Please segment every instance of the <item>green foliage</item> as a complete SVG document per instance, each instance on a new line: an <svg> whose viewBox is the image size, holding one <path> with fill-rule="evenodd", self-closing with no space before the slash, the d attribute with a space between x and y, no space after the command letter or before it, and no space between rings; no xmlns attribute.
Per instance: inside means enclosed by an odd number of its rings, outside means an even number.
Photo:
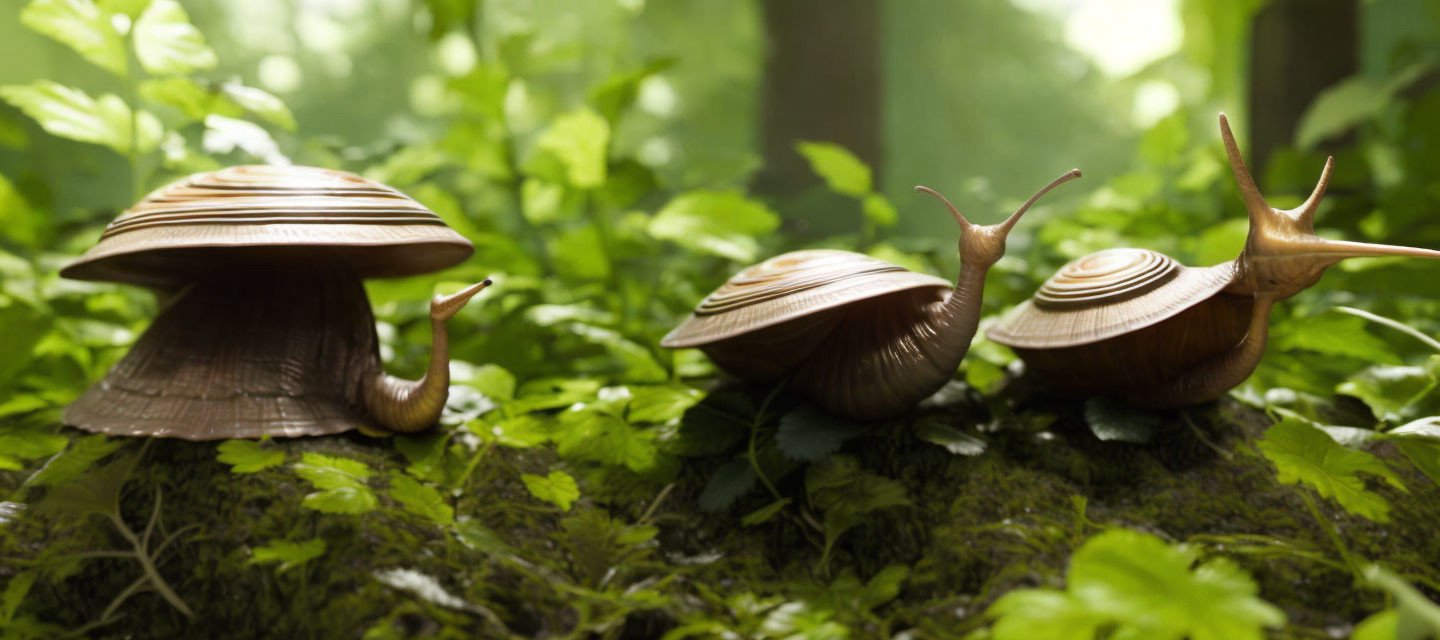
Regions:
<svg viewBox="0 0 1440 640"><path fill-rule="evenodd" d="M814 172L823 178L830 189L838 193L858 198L866 196L872 189L871 169L843 147L832 143L812 142L798 142L796 146L797 151L806 158Z"/></svg>
<svg viewBox="0 0 1440 640"><path fill-rule="evenodd" d="M739 262L752 262L759 256L759 244L756 238L774 231L779 226L779 217L764 205L735 192L695 191L678 196L665 205L648 223L648 232L657 239L671 241L693 250L723 257Z"/></svg>
<svg viewBox="0 0 1440 640"><path fill-rule="evenodd" d="M18 108L37 122L48 132L54 135L79 141L107 146L119 153L129 153L133 150L144 153L155 149L161 140L162 126L154 116L144 112L134 113L124 100L112 94L105 94L96 99L81 90L65 86L46 80L40 80L28 85L12 85L0 86L0 98Z"/></svg>
<svg viewBox="0 0 1440 640"><path fill-rule="evenodd" d="M1243 569L1225 557L1200 561L1201 553L1193 547L1169 545L1155 536L1124 529L1114 529L1091 538L1072 555L1065 590L1039 589L1016 589L997 600L987 612L996 618L991 637L996 639L1045 638L1086 640L1103 637L1184 638L1211 640L1265 637L1263 628L1284 625L1286 618L1281 610L1257 596L1257 585Z"/></svg>
<svg viewBox="0 0 1440 640"><path fill-rule="evenodd" d="M866 432L870 425L843 420L826 414L813 404L805 404L787 413L780 418L776 439L776 444L782 453L793 460L809 462L814 462L822 459L838 450L843 443Z"/></svg>
<svg viewBox="0 0 1440 640"><path fill-rule="evenodd" d="M254 548L251 553L250 564L276 564L275 573L280 574L319 557L325 553L327 545L323 539L316 538L299 542L284 540L276 540L268 544Z"/></svg>
<svg viewBox="0 0 1440 640"><path fill-rule="evenodd" d="M378 499L366 482L374 473L364 463L354 460L307 452L302 457L302 461L291 465L296 474L321 490L307 495L303 501L304 506L324 513L357 514L370 511L378 507Z"/></svg>
<svg viewBox="0 0 1440 640"><path fill-rule="evenodd" d="M124 76L128 73L127 57L121 36L114 28L108 15L91 0L32 0L20 13L20 21L31 29L55 39L68 46L87 60L117 75Z"/></svg>
<svg viewBox="0 0 1440 640"><path fill-rule="evenodd" d="M1379 565L1371 564L1364 569L1364 577L1371 584L1384 590L1394 599L1394 607L1373 616L1358 626L1353 638L1364 640L1384 638L1398 640L1419 640L1440 636L1440 606L1428 599L1393 571Z"/></svg>
<svg viewBox="0 0 1440 640"><path fill-rule="evenodd" d="M534 497L557 506L563 511L569 511L573 503L581 496L578 485L573 477L562 471L553 471L545 476L530 474L522 474L522 480L529 491Z"/></svg>
<svg viewBox="0 0 1440 640"><path fill-rule="evenodd" d="M947 420L932 418L921 419L916 421L913 428L915 436L920 439L943 447L952 454L973 456L982 454L986 448L985 441L949 425Z"/></svg>
<svg viewBox="0 0 1440 640"><path fill-rule="evenodd" d="M1159 417L1150 412L1133 407L1109 397L1094 397L1087 400L1085 406L1085 419L1092 433L1101 440L1140 443L1148 443L1153 436L1153 430L1160 422Z"/></svg>
<svg viewBox="0 0 1440 640"><path fill-rule="evenodd" d="M392 471L389 475L389 496L401 504L406 511L441 525L449 525L454 523L454 510L445 500L438 490L417 480L408 475Z"/></svg>
<svg viewBox="0 0 1440 640"><path fill-rule="evenodd" d="M216 447L219 452L218 461L231 465L233 473L251 473L282 464L285 458L284 452L273 448L267 449L259 443L249 440L227 440Z"/></svg>
<svg viewBox="0 0 1440 640"><path fill-rule="evenodd" d="M1323 497L1334 499L1349 512L1380 522L1388 521L1392 504L1382 496L1366 488L1364 480L1357 474L1361 472L1376 475L1403 492L1405 487L1391 469L1373 455L1341 446L1323 431L1300 419L1286 418L1268 429L1265 438L1257 443L1258 448L1276 467L1280 482L1290 484L1304 483L1314 489Z"/></svg>
<svg viewBox="0 0 1440 640"><path fill-rule="evenodd" d="M805 477L806 496L811 506L823 514L825 542L818 565L825 566L836 541L846 532L864 522L867 516L878 510L909 505L909 500L902 485L891 479L861 470L856 459L845 455L833 455L808 468Z"/></svg>
<svg viewBox="0 0 1440 640"><path fill-rule="evenodd" d="M217 63L216 55L205 43L203 36L190 22L187 14L176 0L153 0L134 22L133 31L135 53L141 65L148 73L156 75L179 75L214 67Z"/></svg>

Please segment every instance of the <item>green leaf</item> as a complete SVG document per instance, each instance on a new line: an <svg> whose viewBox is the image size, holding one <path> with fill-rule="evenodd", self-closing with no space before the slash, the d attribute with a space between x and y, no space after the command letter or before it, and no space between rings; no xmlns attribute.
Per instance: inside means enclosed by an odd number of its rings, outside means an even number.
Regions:
<svg viewBox="0 0 1440 640"><path fill-rule="evenodd" d="M633 423L661 423L680 418L691 407L698 403L705 395L697 389L679 384L635 386L629 388L632 396L627 409L626 418Z"/></svg>
<svg viewBox="0 0 1440 640"><path fill-rule="evenodd" d="M757 477L748 459L740 457L719 468L711 478L699 496L698 503L703 511L720 511L728 508L754 487Z"/></svg>
<svg viewBox="0 0 1440 640"><path fill-rule="evenodd" d="M1386 609L1369 616L1356 625L1349 640L1396 640L1401 637L1397 631L1397 627L1399 619L1399 612L1394 609Z"/></svg>
<svg viewBox="0 0 1440 640"><path fill-rule="evenodd" d="M792 498L782 498L766 506L756 510L746 515L742 519L742 525L747 527L762 524L770 520L786 506L792 502Z"/></svg>
<svg viewBox="0 0 1440 640"><path fill-rule="evenodd" d="M124 76L128 73L126 53L120 34L113 27L108 16L90 0L33 0L20 13L20 22L31 29L61 42L89 61L119 76Z"/></svg>
<svg viewBox="0 0 1440 640"><path fill-rule="evenodd" d="M1377 364L1402 364L1401 360L1385 341L1367 332L1365 319L1333 310L1324 313L1283 323L1284 331L1278 331L1272 338L1274 346L1282 350L1304 349L1327 355L1352 357Z"/></svg>
<svg viewBox="0 0 1440 640"><path fill-rule="evenodd" d="M1092 432L1099 440L1138 443L1148 443L1160 421L1156 414L1142 409L1136 408L1116 399L1108 397L1092 397L1085 403L1085 413L1086 421Z"/></svg>
<svg viewBox="0 0 1440 640"><path fill-rule="evenodd" d="M0 432L0 470L19 470L23 467L17 463L12 465L6 459L30 460L54 455L65 449L70 440L65 436L54 433L54 427L41 424L37 425L11 428Z"/></svg>
<svg viewBox="0 0 1440 640"><path fill-rule="evenodd" d="M638 382L660 382L668 379L669 374L654 358L650 350L630 340L618 332L605 328L578 322L564 325L569 332L589 342L605 347L614 360L621 368L617 375L620 380Z"/></svg>
<svg viewBox="0 0 1440 640"><path fill-rule="evenodd" d="M501 445L514 448L527 448L539 445L550 440L553 432L552 425L554 421L549 416L529 413L518 416L504 419L494 423L481 420L474 421L467 426L471 431L487 439L492 438Z"/></svg>
<svg viewBox="0 0 1440 640"><path fill-rule="evenodd" d="M1436 388L1437 382L1435 373L1440 366L1440 356L1431 356L1425 367L1411 366L1375 366L1368 368L1335 387L1335 392L1356 397L1368 404L1378 419L1389 422L1403 421L1412 414L1412 407Z"/></svg>
<svg viewBox="0 0 1440 640"><path fill-rule="evenodd" d="M533 496L543 501L553 504L564 511L569 511L572 505L580 496L579 488L574 478L567 473L558 470L550 472L547 476L540 476L532 474L522 474L522 480L529 491Z"/></svg>
<svg viewBox="0 0 1440 640"><path fill-rule="evenodd" d="M1397 476L1379 459L1366 452L1348 449L1337 443L1323 431L1300 419L1286 418L1268 429L1263 440L1256 445L1277 468L1280 482L1289 484L1304 483L1314 488L1322 497L1333 498L1348 511L1378 522L1386 522L1391 505L1385 498L1367 489L1357 473L1364 472L1376 475L1402 491L1404 487Z"/></svg>
<svg viewBox="0 0 1440 640"><path fill-rule="evenodd" d="M163 127L153 115L143 111L137 114L133 123L131 109L123 100L112 94L104 94L97 100L80 90L45 80L38 80L28 85L0 85L0 97L25 113L51 134L83 142L103 145L123 154L130 153L132 125L139 132L137 151L148 152L157 146L163 134Z"/></svg>
<svg viewBox="0 0 1440 640"><path fill-rule="evenodd" d="M821 459L838 450L845 441L863 434L869 429L870 424L854 422L828 415L813 405L806 403L785 414L780 420L776 438L777 447L787 457L793 460L811 462Z"/></svg>
<svg viewBox="0 0 1440 640"><path fill-rule="evenodd" d="M1408 86L1431 70L1435 63L1427 60L1402 69L1386 80L1380 81L1362 76L1351 77L1324 90L1310 105L1302 117L1297 129L1295 145L1301 149L1308 149L1333 136L1344 132L1365 121L1380 115L1394 100L1396 92Z"/></svg>
<svg viewBox="0 0 1440 640"><path fill-rule="evenodd" d="M13 620L16 611L25 598L38 575L36 571L26 571L13 574L6 584L4 591L0 595L0 631Z"/></svg>
<svg viewBox="0 0 1440 640"><path fill-rule="evenodd" d="M134 454L126 454L99 468L67 482L53 487L36 508L41 512L76 516L118 514L120 491L138 459Z"/></svg>
<svg viewBox="0 0 1440 640"><path fill-rule="evenodd" d="M903 485L891 479L861 470L858 461L849 456L837 454L830 456L811 466L805 474L806 493L812 507L824 513L825 544L818 564L822 566L827 562L834 543L848 530L862 523L867 515L880 509L909 505Z"/></svg>
<svg viewBox="0 0 1440 640"><path fill-rule="evenodd" d="M867 165L842 146L827 142L811 142L803 141L796 144L796 150L806 158L812 170L825 180L830 189L838 193L858 198L863 197L871 191L872 185L871 170Z"/></svg>
<svg viewBox="0 0 1440 640"><path fill-rule="evenodd" d="M282 464L285 458L285 452L276 448L263 448L260 443L251 440L233 439L224 442L217 447L219 454L217 460L232 466L231 473L251 473Z"/></svg>
<svg viewBox="0 0 1440 640"><path fill-rule="evenodd" d="M134 20L149 6L152 0L98 0L98 6L102 11L114 14L122 14Z"/></svg>
<svg viewBox="0 0 1440 640"><path fill-rule="evenodd" d="M147 72L157 75L178 75L215 67L217 63L216 55L206 44L200 31L190 23L188 15L176 0L153 0L136 21L133 28L133 39L136 55L141 65Z"/></svg>
<svg viewBox="0 0 1440 640"><path fill-rule="evenodd" d="M1377 436L1394 444L1419 470L1433 481L1440 485L1440 418L1428 417L1402 426Z"/></svg>
<svg viewBox="0 0 1440 640"><path fill-rule="evenodd" d="M521 207L522 215L530 222L536 224L544 224L553 222L561 218L562 208L565 198L565 186L558 184L554 184L538 178L528 178L521 184Z"/></svg>
<svg viewBox="0 0 1440 640"><path fill-rule="evenodd" d="M299 542L295 542L284 540L276 540L266 545L254 548L248 564L277 564L276 573L281 573L319 557L325 553L327 546L323 539L317 538Z"/></svg>
<svg viewBox="0 0 1440 640"><path fill-rule="evenodd" d="M754 261L759 251L759 244L756 238L772 233L779 226L780 218L767 207L736 192L706 191L701 190L684 193L672 199L648 223L648 232L657 239L671 241L688 248L742 262Z"/></svg>
<svg viewBox="0 0 1440 640"><path fill-rule="evenodd" d="M1428 599L1413 586L1392 571L1379 565L1371 564L1364 569L1363 574L1367 581L1389 593L1394 598L1396 615L1394 628L1397 632L1389 638L1419 640L1423 638L1431 638L1440 637L1440 606Z"/></svg>
<svg viewBox="0 0 1440 640"><path fill-rule="evenodd" d="M458 367L454 366L460 361L452 361L452 370L456 370L453 378L456 383L463 384L479 391L487 398L500 403L511 401L515 396L517 381L514 375L503 367L494 364L474 365Z"/></svg>
<svg viewBox="0 0 1440 640"><path fill-rule="evenodd" d="M102 434L92 434L73 440L65 451L53 457L39 470L24 483L25 487L46 486L56 486L71 482L92 467L94 463L112 453L124 445L126 441L121 439L111 439Z"/></svg>
<svg viewBox="0 0 1440 640"><path fill-rule="evenodd" d="M862 209L866 218L879 227L892 227L898 222L898 211L888 198L878 193L873 193L865 196L862 202Z"/></svg>
<svg viewBox="0 0 1440 640"><path fill-rule="evenodd" d="M920 439L943 447L953 454L959 455L974 456L982 454L985 450L987 445L985 441L975 436L968 434L949 424L950 419L942 417L927 417L917 421L914 425L915 436Z"/></svg>
<svg viewBox="0 0 1440 640"><path fill-rule="evenodd" d="M217 114L229 116L238 116L241 112L238 106L231 103L217 92L207 88L186 77L173 76L169 77L148 79L139 85L140 96L148 102L164 104L176 108L192 120L201 121L210 114Z"/></svg>
<svg viewBox="0 0 1440 640"><path fill-rule="evenodd" d="M365 481L374 474L365 464L359 461L309 452L302 455L302 462L293 464L292 468L302 478L308 481L321 491L309 494L302 501L301 505L327 513L356 514L370 511L378 507L378 499Z"/></svg>
<svg viewBox="0 0 1440 640"><path fill-rule="evenodd" d="M1262 639L1265 628L1283 625L1286 617L1280 609L1257 597L1258 587L1243 570L1226 558L1218 558L1195 565L1200 556L1198 548L1170 545L1152 535L1117 528L1091 538L1072 556L1066 590L1038 589L1016 589L997 600L987 613L998 618L992 630L994 640L1026 638L1093 638L1099 626L1112 627L1111 638L1188 638L1196 640Z"/></svg>
<svg viewBox="0 0 1440 640"><path fill-rule="evenodd" d="M221 85L221 92L233 103L272 124L292 132L296 130L297 124L291 111L281 99L265 91L233 82L226 82Z"/></svg>
<svg viewBox="0 0 1440 640"><path fill-rule="evenodd" d="M574 187L584 189L600 187L606 180L607 157L610 134L609 124L602 116L587 108L581 107L556 117L547 130L542 133L536 143L537 149L552 154L564 165L566 179Z"/></svg>
<svg viewBox="0 0 1440 640"><path fill-rule="evenodd" d="M391 471L389 475L390 486L388 495L402 504L406 511L442 525L454 524L454 510L434 487L424 484L410 476L397 471Z"/></svg>
<svg viewBox="0 0 1440 640"><path fill-rule="evenodd" d="M644 472L653 468L657 462L658 449L650 435L632 427L620 418L593 409L573 409L560 413L558 422L559 427L554 437L561 455L573 459L591 460L617 466L623 466L635 472Z"/></svg>
<svg viewBox="0 0 1440 640"><path fill-rule="evenodd" d="M683 416L674 438L667 443L667 449L673 453L684 456L699 456L723 453L748 433L748 421L730 413L713 402L707 400L686 411Z"/></svg>

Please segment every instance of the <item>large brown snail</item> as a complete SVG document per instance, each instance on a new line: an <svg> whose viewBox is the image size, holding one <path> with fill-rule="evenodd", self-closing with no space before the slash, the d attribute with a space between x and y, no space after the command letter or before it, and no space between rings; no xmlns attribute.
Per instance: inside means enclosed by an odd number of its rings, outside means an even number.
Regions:
<svg viewBox="0 0 1440 640"><path fill-rule="evenodd" d="M1243 161L1224 114L1218 118L1226 152L1249 215L1249 232L1243 252L1234 260L1210 267L1187 267L1158 252L1131 248L1105 250L1071 261L1042 285L1035 295L987 331L988 338L1011 347L1042 380L1071 394L1116 396L1141 407L1162 408L1185 406L1217 398L1249 377L1265 351L1271 305L1315 284L1326 268L1350 257L1397 256L1440 258L1440 252L1414 248L1329 240L1314 235L1313 219L1331 176L1334 158L1328 159L1318 183L1307 200L1294 210L1276 210L1265 202Z"/></svg>
<svg viewBox="0 0 1440 640"><path fill-rule="evenodd" d="M726 372L749 382L767 382L788 379L791 387L835 415L866 420L882 419L901 414L943 386L955 374L978 326L984 281L989 268L1003 255L1007 234L1030 206L1051 188L1080 176L1079 170L1071 170L1040 190L1003 223L987 226L972 224L936 191L916 187L944 201L963 231L960 242L961 268L956 284L857 253L833 250L805 250L786 253L745 269L702 300L693 313L660 342L666 348L699 347Z"/></svg>
<svg viewBox="0 0 1440 640"><path fill-rule="evenodd" d="M446 322L490 281L431 300L433 338L429 369L419 382L388 377L381 364L375 324L361 278L414 275L455 265L473 254L474 246L419 203L388 187L348 173L308 167L243 166L190 176L152 193L108 225L97 245L61 272L64 277L140 284L158 290L164 302L163 311L116 367L65 411L64 422L87 430L118 435L168 436L196 440L239 437L319 435L360 428L413 432L435 424L446 402L449 382Z"/></svg>

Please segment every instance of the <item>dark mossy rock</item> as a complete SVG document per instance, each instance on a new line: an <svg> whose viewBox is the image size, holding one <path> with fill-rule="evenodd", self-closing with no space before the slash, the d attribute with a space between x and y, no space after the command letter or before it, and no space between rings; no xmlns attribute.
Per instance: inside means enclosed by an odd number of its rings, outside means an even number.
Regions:
<svg viewBox="0 0 1440 640"><path fill-rule="evenodd" d="M142 576L140 564L128 557L82 557L82 553L130 548L114 523L101 516L63 518L35 508L0 526L0 580L29 572L39 575L17 614L93 637L320 638L604 637L609 638L709 637L722 628L755 629L757 614L781 601L834 597L847 575L864 581L897 564L910 568L897 597L862 615L844 618L852 637L884 636L908 629L914 638L953 638L984 626L983 610L1001 594L1018 587L1061 586L1071 550L1105 527L1126 526L1231 557L1256 577L1263 597L1285 609L1291 624L1280 636L1309 637L1344 631L1385 604L1382 593L1357 584L1294 486L1282 485L1253 446L1271 420L1230 400L1165 415L1148 444L1100 441L1086 427L1081 403L1051 399L998 418L974 402L924 411L985 441L980 455L956 455L914 436L909 420L880 426L843 445L864 469L902 482L912 506L880 510L840 538L823 566L801 472L784 476L775 488L797 505L758 526L741 526L741 517L772 502L757 490L723 513L702 512L697 502L712 473L732 456L688 458L659 481L622 470L576 467L544 447L514 449L491 444L457 445L453 467L467 470L457 490L440 489L444 508L428 517L395 499L392 475L417 471L395 440L351 435L274 442L286 461L255 473L236 473L216 459L216 444L168 440L130 441L121 449L140 455L121 492L123 521L141 533L160 498L155 540L185 528L156 559L157 571L196 615L190 619L150 589L127 598L106 618L107 605ZM1356 518L1323 499L1317 502L1353 553L1434 585L1440 578L1440 487L1416 473L1402 473L1410 494L1371 485L1395 505L1388 525ZM369 467L376 508L359 514L322 513L304 504L315 488L292 467L308 452L357 460ZM533 498L521 478L566 468L582 479L582 498L568 512ZM255 549L276 541L324 540L324 554L289 568L253 562ZM11 499L43 504L48 491L18 488L26 474L7 471L0 486ZM1375 451L1391 461L1404 459L1383 445Z"/></svg>

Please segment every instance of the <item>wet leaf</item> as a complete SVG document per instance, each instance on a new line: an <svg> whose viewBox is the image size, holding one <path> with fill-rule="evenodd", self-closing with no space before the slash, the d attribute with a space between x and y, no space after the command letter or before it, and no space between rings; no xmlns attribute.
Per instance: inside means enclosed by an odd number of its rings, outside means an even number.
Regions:
<svg viewBox="0 0 1440 640"><path fill-rule="evenodd" d="M234 439L226 441L218 446L219 455L216 460L231 465L231 473L251 473L282 464L285 458L284 451L276 448L265 448L258 442L251 440Z"/></svg>
<svg viewBox="0 0 1440 640"><path fill-rule="evenodd" d="M1086 421L1092 432L1099 440L1138 443L1148 443L1160 421L1158 416L1151 412L1131 406L1117 399L1106 397L1092 397L1085 403L1085 413Z"/></svg>
<svg viewBox="0 0 1440 640"><path fill-rule="evenodd" d="M532 474L522 474L522 480L529 491L533 496L541 500L555 505L563 511L569 511L574 501L578 499L580 495L579 487L574 478L565 472L556 470L551 472L545 476L540 476Z"/></svg>
<svg viewBox="0 0 1440 640"><path fill-rule="evenodd" d="M1383 497L1367 488L1357 473L1364 472L1378 476L1398 489L1406 490L1399 479L1381 460L1366 452L1344 448L1323 431L1304 421L1294 418L1286 418L1268 429L1263 440L1256 444L1262 452L1276 467L1280 482L1290 484L1303 483L1312 487L1323 497L1334 499L1348 511L1378 522L1388 522L1391 504Z"/></svg>
<svg viewBox="0 0 1440 640"><path fill-rule="evenodd" d="M983 454L987 446L985 441L975 436L966 433L950 425L947 419L935 417L928 417L918 420L914 425L915 436L923 440L943 447L953 454L971 456Z"/></svg>

